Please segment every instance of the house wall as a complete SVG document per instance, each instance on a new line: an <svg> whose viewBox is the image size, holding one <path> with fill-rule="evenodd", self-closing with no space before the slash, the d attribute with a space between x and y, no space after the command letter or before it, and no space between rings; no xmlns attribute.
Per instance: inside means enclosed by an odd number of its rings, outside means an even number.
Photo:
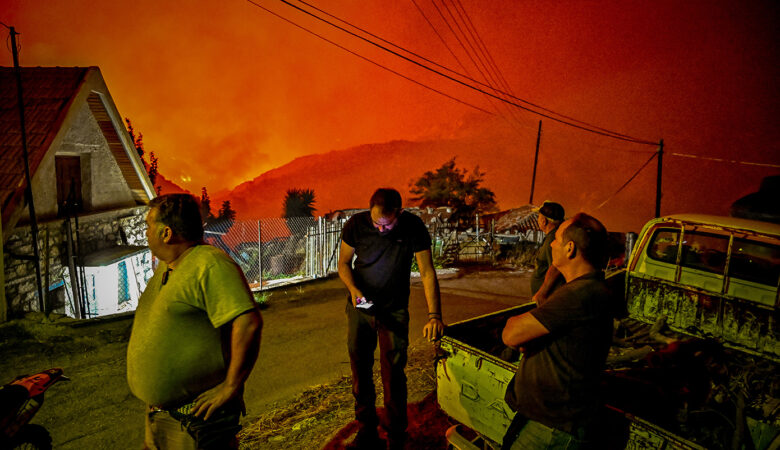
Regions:
<svg viewBox="0 0 780 450"><path fill-rule="evenodd" d="M148 208L143 206L115 210L83 216L78 219L79 239L81 243L83 256L98 250L119 245L147 245L145 233L146 226L144 220ZM15 258L11 255L33 255L30 226L22 226L15 229L5 244L3 255L4 260L5 292L9 307L9 318L22 312L38 310L36 277L33 263ZM61 219L39 222L39 247L41 263L41 274L45 292L49 286L55 286L68 277L66 220ZM151 276L151 260L142 268L147 278ZM51 305L56 312L58 305ZM72 228L75 223L71 221Z"/></svg>
<svg viewBox="0 0 780 450"><path fill-rule="evenodd" d="M59 146L55 150L55 155L80 156L82 186L82 196L84 203L84 211L87 212L134 206L136 203L104 136L86 102L80 106L74 119L70 121L69 126ZM55 158L46 158L38 168L37 183L33 183L33 193L37 217L45 219L55 218L57 214L57 195ZM29 217L25 211L23 217Z"/></svg>

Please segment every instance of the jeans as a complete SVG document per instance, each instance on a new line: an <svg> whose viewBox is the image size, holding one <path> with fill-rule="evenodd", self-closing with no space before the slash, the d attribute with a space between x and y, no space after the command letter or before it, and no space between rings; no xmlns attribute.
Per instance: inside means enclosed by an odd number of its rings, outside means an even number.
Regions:
<svg viewBox="0 0 780 450"><path fill-rule="evenodd" d="M144 449L155 450L193 450L216 449L238 449L238 441L236 434L240 428L238 424L238 414L228 414L226 420L229 431L220 435L216 440L212 440L206 445L201 444L194 438L187 429L186 424L175 418L167 411L149 411L146 415L146 423L144 443ZM219 412L206 422L200 421L208 426L215 426L225 428L225 419L220 421Z"/></svg>
<svg viewBox="0 0 780 450"><path fill-rule="evenodd" d="M384 404L386 412L386 421L381 426L392 436L405 436L407 425L407 393L406 376L404 371L407 361L409 313L406 309L389 312L381 312L376 316L370 315L358 310L348 303L346 309L348 324L348 345L352 374L352 388L355 399L355 408L356 418L362 429L376 429L379 422L375 407L376 395L373 379L374 352L379 342L381 375L384 391Z"/></svg>
<svg viewBox="0 0 780 450"><path fill-rule="evenodd" d="M511 446L509 450L572 450L588 448L585 441L580 440L568 433L547 426L532 420L528 420Z"/></svg>

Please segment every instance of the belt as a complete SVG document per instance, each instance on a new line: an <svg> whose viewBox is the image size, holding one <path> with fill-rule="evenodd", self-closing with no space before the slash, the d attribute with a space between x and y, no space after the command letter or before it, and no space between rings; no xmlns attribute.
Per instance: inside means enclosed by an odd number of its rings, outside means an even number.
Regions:
<svg viewBox="0 0 780 450"><path fill-rule="evenodd" d="M191 402L183 405L177 408L168 409L153 405L150 405L149 408L150 413L166 412L172 417L177 420L181 420L186 417L190 415L195 405L195 402Z"/></svg>

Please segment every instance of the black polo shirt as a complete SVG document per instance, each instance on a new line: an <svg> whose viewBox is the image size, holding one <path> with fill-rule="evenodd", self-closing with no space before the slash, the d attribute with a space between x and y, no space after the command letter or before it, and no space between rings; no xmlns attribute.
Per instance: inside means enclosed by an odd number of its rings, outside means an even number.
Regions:
<svg viewBox="0 0 780 450"><path fill-rule="evenodd" d="M354 262L353 277L356 285L368 300L373 302L381 310L403 309L408 308L408 300L410 292L410 277L412 261L415 253L431 248L431 238L422 220L418 216L403 210L395 226L388 233L381 233L373 225L369 210L357 214L350 218L344 226L341 239L348 245L354 248L357 257Z"/></svg>
<svg viewBox="0 0 780 450"><path fill-rule="evenodd" d="M565 284L554 292L545 303L530 312L550 333L526 344L526 351L519 363L516 375L506 392L506 400L509 406L525 417L569 433L588 425L598 407L598 391L600 376L604 368L612 337L612 298L604 279L604 273L600 271L582 276Z"/></svg>

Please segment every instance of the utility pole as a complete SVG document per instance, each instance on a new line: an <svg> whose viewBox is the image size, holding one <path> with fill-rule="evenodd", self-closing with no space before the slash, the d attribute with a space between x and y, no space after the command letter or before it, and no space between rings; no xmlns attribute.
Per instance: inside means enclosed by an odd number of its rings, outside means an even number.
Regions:
<svg viewBox="0 0 780 450"><path fill-rule="evenodd" d="M664 142L662 138L659 143L658 155L657 162L657 172L656 193L655 216L656 218L660 217L661 204L662 190L662 166L663 152Z"/></svg>
<svg viewBox="0 0 780 450"><path fill-rule="evenodd" d="M25 123L21 71L18 59L18 50L16 40L17 33L13 27L9 27L11 40L13 58L17 87L17 94L20 122L26 186L25 191L25 197L28 207L31 228L34 264L36 275L38 295L38 302L39 310L45 313L45 306L41 276L39 251L38 244L38 233L37 220L34 206L30 172Z"/></svg>
<svg viewBox="0 0 780 450"><path fill-rule="evenodd" d="M535 154L531 186L529 204L533 204L533 198L534 194L535 182L537 167L540 142L542 125L542 121L540 119L539 123Z"/></svg>

